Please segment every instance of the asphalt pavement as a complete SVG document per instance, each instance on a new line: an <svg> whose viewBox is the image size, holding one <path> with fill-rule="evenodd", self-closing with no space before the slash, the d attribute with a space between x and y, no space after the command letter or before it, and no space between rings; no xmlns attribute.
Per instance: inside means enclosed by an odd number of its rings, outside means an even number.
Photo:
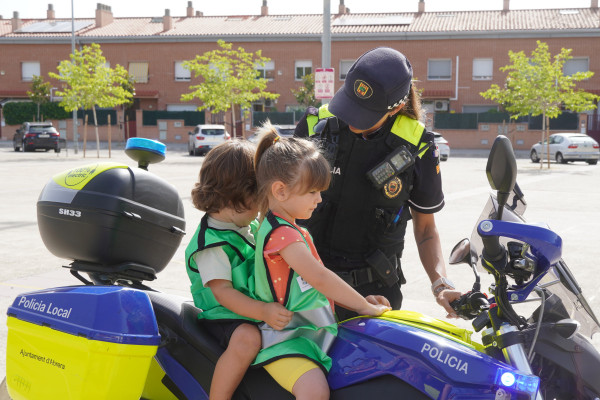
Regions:
<svg viewBox="0 0 600 400"><path fill-rule="evenodd" d="M51 152L15 153L5 140L0 142L0 315L0 381L5 374L5 356L7 333L5 313L17 294L44 288L79 284L62 266L69 262L55 257L43 245L36 223L36 201L42 189L52 176L62 171L88 164L110 161L135 165L118 145L113 147L112 157L108 159L108 150L102 147L99 160L95 150L88 151L85 160L81 151L76 155L72 149L58 154ZM549 170L531 162L522 154L518 154L518 182L528 202L527 218L531 221L545 221L563 238L563 257L575 275L594 311L600 316L600 277L597 264L600 259L599 231L600 223L600 166L591 166L584 163L558 164L552 163ZM485 173L487 151L462 151L453 149L450 160L441 163L446 205L436 216L437 224L446 261L453 246L463 238L469 237L490 193ZM190 192L195 181L203 158L189 156L183 146L170 146L165 162L150 166L150 171L164 178L176 187L184 203L187 233L172 260L156 281L149 283L152 288L190 298L189 285L184 262L184 250L202 215L191 203ZM430 283L420 264L414 241L409 226L403 261L403 270L408 282L403 291L405 297L403 308L418 311L436 318L445 319L445 313L434 301L430 291ZM473 282L473 272L465 265L447 266L450 279L463 291L469 290ZM461 327L470 328L468 321L455 321ZM491 281L488 276L483 276L484 287ZM596 335L595 344L600 343L600 335Z"/></svg>

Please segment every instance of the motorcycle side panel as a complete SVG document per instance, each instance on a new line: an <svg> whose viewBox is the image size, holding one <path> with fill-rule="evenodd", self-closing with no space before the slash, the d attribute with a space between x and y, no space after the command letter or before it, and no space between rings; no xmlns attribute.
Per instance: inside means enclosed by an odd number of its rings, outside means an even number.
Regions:
<svg viewBox="0 0 600 400"><path fill-rule="evenodd" d="M339 328L338 338L329 353L334 362L328 378L332 389L339 389L388 375L404 381L421 393L435 399L467 398L494 399L499 388L495 383L499 369L512 370L510 366L474 349L466 343L415 327L396 322L374 318L358 318L343 323Z"/></svg>
<svg viewBox="0 0 600 400"><path fill-rule="evenodd" d="M8 392L13 399L77 399L140 398L151 361L158 348L159 337L150 302L144 292L116 287L67 287L28 293L18 296L8 311L8 332L6 369Z"/></svg>

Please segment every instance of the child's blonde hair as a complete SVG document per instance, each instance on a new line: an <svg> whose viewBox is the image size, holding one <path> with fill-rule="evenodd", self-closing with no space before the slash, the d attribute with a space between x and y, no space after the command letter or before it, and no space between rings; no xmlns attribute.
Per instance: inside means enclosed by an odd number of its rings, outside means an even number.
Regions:
<svg viewBox="0 0 600 400"><path fill-rule="evenodd" d="M255 157L255 163L258 191L257 200L262 219L268 210L268 194L273 182L280 181L292 188L295 193L304 194L311 190L323 191L329 186L331 178L329 164L312 141L299 138L284 138L279 135L276 128L267 120L258 131L259 141Z"/></svg>

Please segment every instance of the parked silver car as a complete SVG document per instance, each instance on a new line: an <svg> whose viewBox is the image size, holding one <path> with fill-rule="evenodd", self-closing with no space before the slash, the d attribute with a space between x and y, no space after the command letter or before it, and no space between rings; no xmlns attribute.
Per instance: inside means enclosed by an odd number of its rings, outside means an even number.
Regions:
<svg viewBox="0 0 600 400"><path fill-rule="evenodd" d="M543 142L539 142L533 145L530 151L530 160L535 163L548 158L548 153L551 160L556 160L557 163L566 163L570 161L584 161L591 165L596 165L600 157L600 146L594 139L587 135L579 133L556 133L549 136L549 138Z"/></svg>
<svg viewBox="0 0 600 400"><path fill-rule="evenodd" d="M231 138L230 134L228 133L223 125L214 125L202 124L196 126L193 131L189 133L188 150L190 155L205 155L209 150Z"/></svg>
<svg viewBox="0 0 600 400"><path fill-rule="evenodd" d="M285 138L289 138L293 137L295 128L295 125L273 125L277 130L280 136ZM258 136L255 132L253 135L248 138L248 140L254 143L258 143L259 136L258 138Z"/></svg>
<svg viewBox="0 0 600 400"><path fill-rule="evenodd" d="M447 161L449 157L450 153L450 147L449 143L440 133L434 132L433 131L434 137L434 141L438 148L439 156L440 161Z"/></svg>

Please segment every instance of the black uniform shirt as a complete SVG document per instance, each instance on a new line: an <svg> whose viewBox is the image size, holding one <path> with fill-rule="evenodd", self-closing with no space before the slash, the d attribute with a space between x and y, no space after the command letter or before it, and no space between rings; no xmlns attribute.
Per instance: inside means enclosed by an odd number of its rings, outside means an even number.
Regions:
<svg viewBox="0 0 600 400"><path fill-rule="evenodd" d="M439 212L444 206L444 197L442 189L441 172L439 163L439 153L434 143L426 153L416 159L414 173L413 188L410 194L409 203L410 207L416 211L427 214ZM434 135L427 131L423 133L423 142L434 141Z"/></svg>
<svg viewBox="0 0 600 400"><path fill-rule="evenodd" d="M414 170L413 187L408 201L411 209L426 214L436 213L442 209L444 205L444 199L438 153L434 143L422 156L416 158ZM314 108L310 107L298 123L295 132L295 137L308 137L308 129L306 117L309 113L314 115L318 115L318 110ZM434 142L434 136L431 132L423 131L422 142ZM381 128L382 131L391 129L393 118ZM342 121L345 131L342 134L352 133Z"/></svg>

